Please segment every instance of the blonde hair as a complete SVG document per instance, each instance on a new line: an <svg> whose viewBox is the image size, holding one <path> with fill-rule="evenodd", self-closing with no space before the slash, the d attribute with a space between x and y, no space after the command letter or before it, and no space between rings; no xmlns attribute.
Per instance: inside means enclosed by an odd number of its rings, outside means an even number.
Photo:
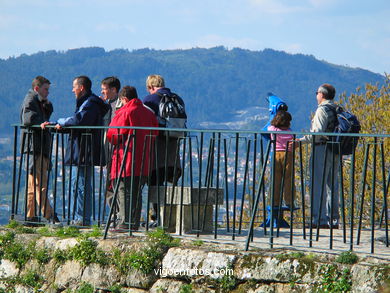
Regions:
<svg viewBox="0 0 390 293"><path fill-rule="evenodd" d="M146 87L165 87L165 83L164 79L161 75L157 75L158 74L154 75L149 75L147 78L146 83Z"/></svg>

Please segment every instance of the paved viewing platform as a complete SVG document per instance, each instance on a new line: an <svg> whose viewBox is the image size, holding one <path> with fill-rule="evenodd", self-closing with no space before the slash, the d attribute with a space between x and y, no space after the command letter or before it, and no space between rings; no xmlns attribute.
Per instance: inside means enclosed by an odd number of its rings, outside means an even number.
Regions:
<svg viewBox="0 0 390 293"><path fill-rule="evenodd" d="M350 250L350 235L348 230L346 236L346 242L344 243L342 229L333 229L333 234L332 249L330 249L330 229L324 229L320 230L320 235L318 241L316 241L316 230L313 228L312 247L310 247L309 235L310 230L306 228L306 239L303 239L303 234L302 229L294 230L293 235L293 242L290 246L290 229L280 228L279 237L276 237L276 229L274 230L273 249L270 245L270 230L266 230L268 235L264 236L264 230L254 229L254 241L249 243L249 251L258 250L269 250L273 251L284 250L295 250L306 253L319 253L338 254ZM359 245L356 245L356 240L357 230L354 230L354 236L353 251L360 257L372 257L381 260L388 260L390 263L390 247L386 247L385 229L377 229L375 232L374 253L371 253L371 231L366 229L361 231L360 240ZM214 238L214 234L201 234L198 238L196 234L184 234L180 235L176 233L169 233L174 237L195 241L200 240L206 243L211 243L227 245L231 246L233 250L245 251L248 230L242 230L242 234L236 234L233 241L231 230L228 234L225 229L219 229L217 239ZM110 232L107 239L121 237L125 237L124 233L114 233ZM143 236L144 232L140 231L131 233L135 236Z"/></svg>

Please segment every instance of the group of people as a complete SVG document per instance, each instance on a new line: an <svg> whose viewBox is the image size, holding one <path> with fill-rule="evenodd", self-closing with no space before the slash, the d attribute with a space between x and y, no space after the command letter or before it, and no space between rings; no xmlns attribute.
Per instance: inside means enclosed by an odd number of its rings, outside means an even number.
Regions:
<svg viewBox="0 0 390 293"><path fill-rule="evenodd" d="M124 126L159 127L159 104L163 95L172 95L171 89L165 87L165 81L161 75L149 75L146 81L146 87L149 94L141 101L138 97L136 88L132 86L121 87L119 79L115 77L108 77L102 80L100 97L91 92L92 81L86 76L78 76L73 81L73 92L76 98L76 109L72 116L59 119L54 123L49 120L54 108L48 98L50 81L41 75L34 78L31 88L24 99L21 111L21 122L24 126L41 125L43 131L34 130L32 136L23 128L27 141L24 145L24 151L34 155L30 161L27 198L27 220L33 222L38 221L36 207L40 207L44 218L55 223L60 222L47 197L47 174L50 167L50 134L45 126L55 124L55 129L60 130L68 126L110 126L104 137L100 129L79 130L73 128L69 135L65 159L65 164L72 166L71 171L72 196L75 206L74 224L80 226L91 225L92 185L92 175L94 166L107 166L108 187L107 198L112 207L117 205L119 210L118 217L120 229L126 229L130 227L135 230L139 229L142 200L140 193L148 178L150 185L163 185L165 180L175 184L181 175L180 162L176 149L178 141L175 137L166 137L157 130L123 128ZM338 228L339 215L338 206L338 179L339 157L326 146L329 137L315 136L315 151L312 155L311 177L313 197L313 228L318 225L322 228ZM281 199L280 192L282 187L284 200L288 207L294 206L292 192L292 169L293 159L291 154L293 135L284 133L271 136L275 141L275 163L274 206L279 206ZM333 132L337 122L334 111L328 111L329 107L334 107L335 88L329 84L322 84L316 92L318 107L312 120L310 132ZM268 128L269 131L290 131L292 116L286 109L281 109L276 114ZM313 136L308 135L296 140L295 147L299 142L311 144ZM113 187L118 183L118 192L117 201L112 204ZM157 146L157 163L153 162L154 146ZM152 220L156 220L158 211L155 205ZM323 193L322 178L325 178ZM284 176L284 187L280 185ZM180 102L184 108L184 102L180 98ZM324 169L324 157L327 158ZM100 154L104 149L106 154Z"/></svg>
<svg viewBox="0 0 390 293"><path fill-rule="evenodd" d="M53 223L61 223L47 198L47 176L50 165L51 136L47 126L52 124L57 131L66 131L68 126L83 126L87 129L70 129L64 164L70 166L71 190L75 210L72 223L77 226L87 226L91 225L92 207L92 183L94 166L107 166L107 201L112 204L113 187L118 183L118 193L113 206L118 206L118 229L139 229L142 204L141 190L149 176L152 185L162 184L167 181L176 183L180 175L180 165L175 167L176 146L178 138L164 137L164 131L122 128L128 126L151 128L159 127L158 121L160 100L163 94L171 95L170 89L165 87L164 77L158 75L149 75L146 81L148 94L142 102L138 97L136 88L132 86L121 87L119 79L113 76L101 80L101 97L91 93L92 81L86 76L78 76L73 81L73 92L76 98L76 108L73 115L53 122L50 118L54 108L48 98L51 81L42 76L35 77L22 105L20 118L23 126L41 125L41 129L22 128L24 140L24 152L32 155L33 159L29 161L29 174L27 196L27 222L33 224L38 221L36 206L40 208L44 218ZM88 126L110 126L105 134L99 128L88 128ZM158 145L156 155L158 162L153 163L154 146ZM157 218L157 208L154 206L153 221ZM180 99L181 107L185 107L182 99ZM131 217L129 210L132 206ZM173 171L177 167L179 171ZM124 167L120 168L123 162Z"/></svg>

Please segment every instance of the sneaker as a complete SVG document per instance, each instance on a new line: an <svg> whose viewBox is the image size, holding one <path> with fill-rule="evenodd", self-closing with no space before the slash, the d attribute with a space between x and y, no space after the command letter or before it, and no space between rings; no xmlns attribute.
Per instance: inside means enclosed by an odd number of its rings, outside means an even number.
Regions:
<svg viewBox="0 0 390 293"><path fill-rule="evenodd" d="M149 224L149 228L156 228L158 226L157 221L150 221Z"/></svg>

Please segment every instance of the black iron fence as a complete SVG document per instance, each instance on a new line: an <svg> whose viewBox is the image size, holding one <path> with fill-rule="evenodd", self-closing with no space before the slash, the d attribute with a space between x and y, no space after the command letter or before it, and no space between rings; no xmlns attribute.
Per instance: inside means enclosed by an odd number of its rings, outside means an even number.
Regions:
<svg viewBox="0 0 390 293"><path fill-rule="evenodd" d="M321 230L328 231L328 249L333 249L336 230L350 251L360 244L362 232L370 234L370 252L374 253L377 235L381 236L388 249L388 189L390 182L390 135L377 135L359 134L358 138L350 134L339 135L353 138L356 149L348 156L337 155L340 144L331 142L319 143L314 137L332 134L288 132L295 137L284 151L277 150L273 139L266 138L270 133L223 130L180 130L180 135L175 135L175 129L155 135L157 128L126 127L133 130L132 135L124 135L117 129L114 145L108 142L105 135L108 127L70 127L57 132L53 127L43 131L38 127L32 127L21 130L20 125L14 125L13 183L11 205L11 218L27 222L56 222L56 215L64 225L97 225L104 228L104 238L108 237L111 231L118 232L120 219L130 235L135 231L149 230L152 224L164 227L167 231L179 234L212 235L216 239L223 237L233 240L244 239L246 249L259 238L266 238L271 249L281 233L289 239L287 245L293 245L297 238L304 239L310 248L319 240ZM44 131L50 131L49 154L44 154ZM311 135L309 143L298 141L304 135ZM120 200L120 193L128 195ZM96 132L101 133L97 142ZM280 136L284 132L272 132Z"/></svg>

